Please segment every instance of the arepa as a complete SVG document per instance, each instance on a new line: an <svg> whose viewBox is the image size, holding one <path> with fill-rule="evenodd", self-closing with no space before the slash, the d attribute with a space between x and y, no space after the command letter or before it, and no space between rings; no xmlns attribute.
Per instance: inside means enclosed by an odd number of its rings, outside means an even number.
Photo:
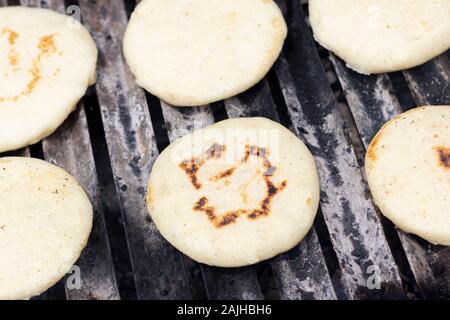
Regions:
<svg viewBox="0 0 450 320"><path fill-rule="evenodd" d="M280 54L287 32L287 28L281 12L273 0L170 0L142 0L132 15L124 37L124 54L132 72L135 76L139 85L166 102L176 106L193 106L206 104L233 96L246 90L254 85L264 77Z"/></svg>
<svg viewBox="0 0 450 320"><path fill-rule="evenodd" d="M87 30L78 22L72 18L46 9L19 7L2 7L0 13L0 152L14 150L37 142L55 131L75 108L77 103L84 94L89 85L94 84L97 55L97 49Z"/></svg>
<svg viewBox="0 0 450 320"><path fill-rule="evenodd" d="M227 267L237 267L253 264L289 250L299 243L310 230L318 208L320 192L318 175L313 157L305 145L291 132L279 124L265 118L241 118L226 120L183 137L164 150L154 164L149 183L147 201L150 214L161 234L175 247L196 261L214 266Z"/></svg>
<svg viewBox="0 0 450 320"><path fill-rule="evenodd" d="M450 0L309 0L309 6L310 20L315 39L323 46L332 51L346 62L349 67L363 74L380 73L397 71L407 69L422 64L444 52L450 48Z"/></svg>
<svg viewBox="0 0 450 320"><path fill-rule="evenodd" d="M415 234L434 244L450 245L450 106L430 106L414 109L396 117L386 124L375 137L369 147L366 158L366 169L369 186L375 201L383 214L391 220L401 229L406 232Z"/></svg>
<svg viewBox="0 0 450 320"><path fill-rule="evenodd" d="M60 168L41 160L29 158L6 157L0 159L0 300L27 299L42 293L59 281L68 272L79 257L88 240L92 225L93 211L89 198L73 177Z"/></svg>

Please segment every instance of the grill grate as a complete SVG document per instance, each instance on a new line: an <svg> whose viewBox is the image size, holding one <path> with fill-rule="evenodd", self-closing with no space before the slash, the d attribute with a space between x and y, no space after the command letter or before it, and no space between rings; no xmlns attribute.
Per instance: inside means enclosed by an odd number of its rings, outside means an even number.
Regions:
<svg viewBox="0 0 450 320"><path fill-rule="evenodd" d="M365 149L376 132L391 117L417 104L450 104L450 65L448 52L426 64L408 71L386 75L362 76L346 68L343 62L314 43L306 18L307 2L296 0L277 0L289 26L289 34L282 55L266 79L244 94L212 105L186 109L174 108L145 92L137 86L122 56L121 42L128 18L135 5L134 1L74 0L0 0L0 5L21 5L49 7L63 13L68 5L79 5L84 23L94 37L100 51L97 84L91 88L77 109L59 130L40 144L8 154L40 157L63 167L77 177L92 199L95 209L94 229L88 246L77 264L81 268L83 284L81 290L67 290L62 282L37 299L205 299L313 299L450 298L450 248L431 245L416 237L399 231L377 211L370 196L362 168ZM294 249L271 260L251 267L235 269L223 269L200 265L178 252L162 238L149 218L145 204L146 185L153 161L169 142L194 130L223 119L246 116L263 116L279 122L292 129L309 146L317 161L322 183L322 203L314 227L306 238ZM367 269L373 265L379 269L382 282L380 290L369 290L366 283L371 274Z"/></svg>

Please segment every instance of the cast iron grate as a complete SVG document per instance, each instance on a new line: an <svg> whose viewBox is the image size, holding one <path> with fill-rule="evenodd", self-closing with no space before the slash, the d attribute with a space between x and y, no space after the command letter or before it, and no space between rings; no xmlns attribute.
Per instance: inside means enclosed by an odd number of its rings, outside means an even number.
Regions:
<svg viewBox="0 0 450 320"><path fill-rule="evenodd" d="M89 194L95 206L94 229L88 246L77 264L81 268L82 286L80 290L67 290L63 281L37 299L344 299L450 299L450 248L431 245L418 238L401 232L379 214L371 199L362 169L365 149L377 130L392 116L416 105L431 104L450 104L450 65L448 52L418 68L386 75L362 76L346 68L342 61L319 46L313 40L307 21L307 2L298 0L277 0L289 26L289 35L281 57L266 78L248 92L225 101L190 109L173 108L139 88L128 70L122 54L121 41L129 15L136 5L135 1L107 0L0 0L0 5L20 5L49 7L61 12L71 5L79 5L83 22L92 34L100 50L97 84L89 90L77 109L59 130L40 144L8 154L39 157L63 167L77 177ZM236 269L222 269L200 265L181 254L162 239L148 216L145 204L146 184L154 159L171 141L193 130L223 119L244 116L263 116L280 122L300 136L312 151L318 164L322 183L322 199L320 211L311 232L296 248L271 260L251 267ZM373 270L372 265L381 273L381 288L370 290L367 285Z"/></svg>

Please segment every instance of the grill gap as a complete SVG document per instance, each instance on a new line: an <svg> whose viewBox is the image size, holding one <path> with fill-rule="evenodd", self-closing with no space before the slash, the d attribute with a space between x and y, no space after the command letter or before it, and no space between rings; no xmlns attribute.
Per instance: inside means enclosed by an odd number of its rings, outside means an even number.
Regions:
<svg viewBox="0 0 450 320"><path fill-rule="evenodd" d="M219 122L228 119L228 116L225 107L224 103L221 100L220 102L216 102L211 104L210 106L214 117L215 122Z"/></svg>
<svg viewBox="0 0 450 320"><path fill-rule="evenodd" d="M265 301L266 300L281 300L281 298L277 282L272 268L270 264L270 260L261 263L256 266L256 270L258 281Z"/></svg>
<svg viewBox="0 0 450 320"><path fill-rule="evenodd" d="M154 133L157 145L159 152L162 152L170 143L168 135L167 126L163 116L160 100L156 97L146 91L145 93L148 106L151 118Z"/></svg>
<svg viewBox="0 0 450 320"><path fill-rule="evenodd" d="M276 73L273 68L269 72L267 76L268 83L270 90L279 118L279 122L284 126L292 131L293 131L292 127L293 127L290 117L289 117L287 108L284 99L277 77Z"/></svg>
<svg viewBox="0 0 450 320"><path fill-rule="evenodd" d="M207 290L206 290L203 276L200 264L195 261L184 255L183 255L182 259L183 265L187 278L189 282L189 287L191 294L193 300L208 300Z"/></svg>
<svg viewBox="0 0 450 320"><path fill-rule="evenodd" d="M43 151L42 142L40 142L29 146L30 154L31 157L40 159L44 160L45 159Z"/></svg>
<svg viewBox="0 0 450 320"><path fill-rule="evenodd" d="M137 5L136 0L124 0L124 4L126 12L127 18L128 19L129 19L136 6Z"/></svg>
<svg viewBox="0 0 450 320"><path fill-rule="evenodd" d="M396 72L388 74L391 81L392 85L394 89L395 95L398 99L400 103L402 110L406 111L411 109L416 106L414 99L403 73L401 72Z"/></svg>

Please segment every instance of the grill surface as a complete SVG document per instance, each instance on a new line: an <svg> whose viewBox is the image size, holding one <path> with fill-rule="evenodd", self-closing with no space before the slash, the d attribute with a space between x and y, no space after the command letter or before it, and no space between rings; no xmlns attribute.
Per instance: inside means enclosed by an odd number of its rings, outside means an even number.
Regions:
<svg viewBox="0 0 450 320"><path fill-rule="evenodd" d="M342 61L321 48L313 41L307 21L307 4L296 0L277 0L289 26L289 34L282 55L266 79L244 94L212 105L186 109L174 108L146 93L135 84L122 55L121 42L129 14L134 9L135 1L80 0L76 1L50 0L0 0L0 5L21 5L49 7L60 12L70 5L77 5L81 8L82 20L93 36L100 51L97 83L80 103L78 108L58 131L38 145L8 154L39 157L63 167L73 174L87 190L95 207L94 229L88 246L77 264L81 269L83 287L79 290L68 290L63 281L37 299L204 299L333 299L450 298L450 247L433 246L418 238L399 231L388 221L380 215L371 198L362 169L365 149L379 128L391 117L416 105L433 104L450 104L450 65L448 52L424 65L404 72L386 75L362 76L348 69ZM146 185L152 165L158 154L170 141L222 119L245 116L263 116L280 122L295 132L309 147L317 160L322 186L321 207L313 229L299 245L289 252L255 266L236 269L221 269L200 265L178 252L161 237L148 215L145 203ZM380 272L381 289L369 290L367 284L373 272L371 266Z"/></svg>

